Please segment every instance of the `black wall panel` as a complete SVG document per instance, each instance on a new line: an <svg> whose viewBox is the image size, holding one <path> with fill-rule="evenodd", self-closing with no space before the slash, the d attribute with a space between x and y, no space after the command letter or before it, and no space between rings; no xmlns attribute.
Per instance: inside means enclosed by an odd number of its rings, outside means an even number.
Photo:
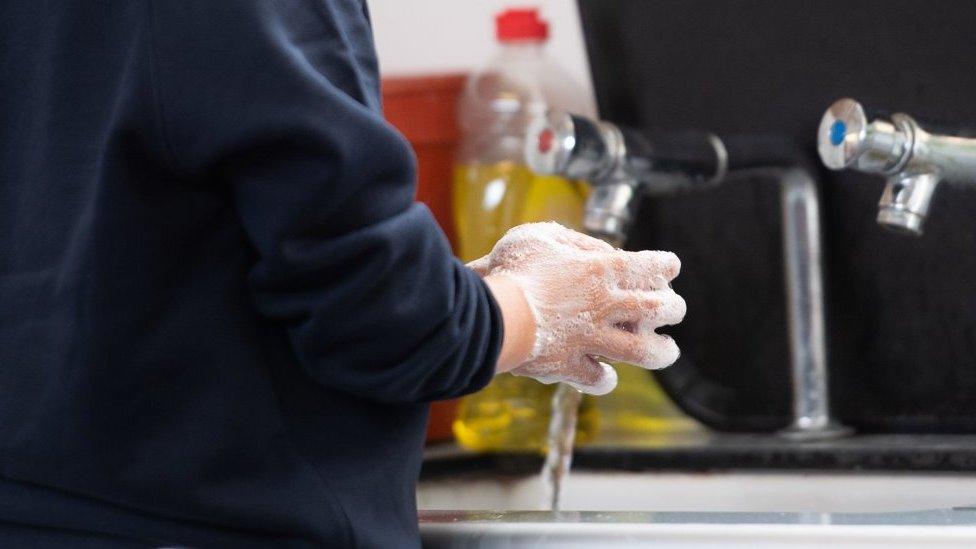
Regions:
<svg viewBox="0 0 976 549"><path fill-rule="evenodd" d="M601 116L624 125L709 128L717 133L784 132L804 144L816 166L815 135L822 112L837 98L850 95L870 108L904 112L949 127L976 129L976 1L837 0L579 0ZM923 238L888 234L873 221L884 181L872 175L820 172L833 403L837 416L866 432L976 432L976 188L943 185L936 195ZM681 362L659 374L665 386L691 414L723 429L756 430L777 428L788 422L790 397L778 193L773 181L738 177L715 191L644 199L627 247L671 249L680 254L685 268L674 286L688 299L689 313L683 325L671 329L683 350Z"/></svg>

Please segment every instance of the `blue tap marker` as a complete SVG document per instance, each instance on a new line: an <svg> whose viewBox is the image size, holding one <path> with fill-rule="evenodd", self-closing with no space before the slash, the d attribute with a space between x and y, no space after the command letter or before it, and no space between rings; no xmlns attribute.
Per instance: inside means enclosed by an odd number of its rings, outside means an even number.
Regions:
<svg viewBox="0 0 976 549"><path fill-rule="evenodd" d="M846 124L840 120L836 120L832 125L830 129L830 141L833 145L838 146L843 142L846 135Z"/></svg>

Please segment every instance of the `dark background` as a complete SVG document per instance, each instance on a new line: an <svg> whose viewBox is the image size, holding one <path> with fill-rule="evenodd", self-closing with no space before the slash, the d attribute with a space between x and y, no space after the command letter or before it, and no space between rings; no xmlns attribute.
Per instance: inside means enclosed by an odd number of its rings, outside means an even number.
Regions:
<svg viewBox="0 0 976 549"><path fill-rule="evenodd" d="M579 0L601 117L624 125L650 127L699 127L719 133L787 132L805 146L818 167L815 140L819 119L832 101L848 95L875 109L905 112L946 127L976 129L976 1L861 1ZM885 182L878 176L820 171L832 402L837 417L865 432L976 432L976 188L943 184L936 194L923 238L889 234L875 223L876 205ZM644 199L627 247L674 250L685 265L674 287L687 299L689 312L684 323L671 329L684 353L678 364L658 374L664 386L689 413L715 427L733 430L768 430L788 424L790 391L778 190L774 181L737 177L716 189L692 194Z"/></svg>

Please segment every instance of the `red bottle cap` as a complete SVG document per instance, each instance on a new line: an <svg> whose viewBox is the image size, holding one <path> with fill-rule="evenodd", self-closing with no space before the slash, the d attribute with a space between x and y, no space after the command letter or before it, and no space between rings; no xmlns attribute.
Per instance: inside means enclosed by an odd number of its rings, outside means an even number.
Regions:
<svg viewBox="0 0 976 549"><path fill-rule="evenodd" d="M548 37L548 23L539 18L538 9L532 8L513 9L504 11L496 16L496 37L500 42L515 41L545 41Z"/></svg>

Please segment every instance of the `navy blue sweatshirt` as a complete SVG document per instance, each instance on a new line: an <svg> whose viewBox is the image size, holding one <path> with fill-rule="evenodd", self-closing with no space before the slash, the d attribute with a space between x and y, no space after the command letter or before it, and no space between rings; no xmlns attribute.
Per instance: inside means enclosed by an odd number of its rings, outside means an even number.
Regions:
<svg viewBox="0 0 976 549"><path fill-rule="evenodd" d="M413 202L415 166L409 145L381 118L376 62L366 9L361 0L3 0L0 4L0 545L92 547L184 545L196 547L417 546L415 495L428 401L476 391L490 380L501 339L500 313L480 278L457 262L428 210Z"/></svg>

